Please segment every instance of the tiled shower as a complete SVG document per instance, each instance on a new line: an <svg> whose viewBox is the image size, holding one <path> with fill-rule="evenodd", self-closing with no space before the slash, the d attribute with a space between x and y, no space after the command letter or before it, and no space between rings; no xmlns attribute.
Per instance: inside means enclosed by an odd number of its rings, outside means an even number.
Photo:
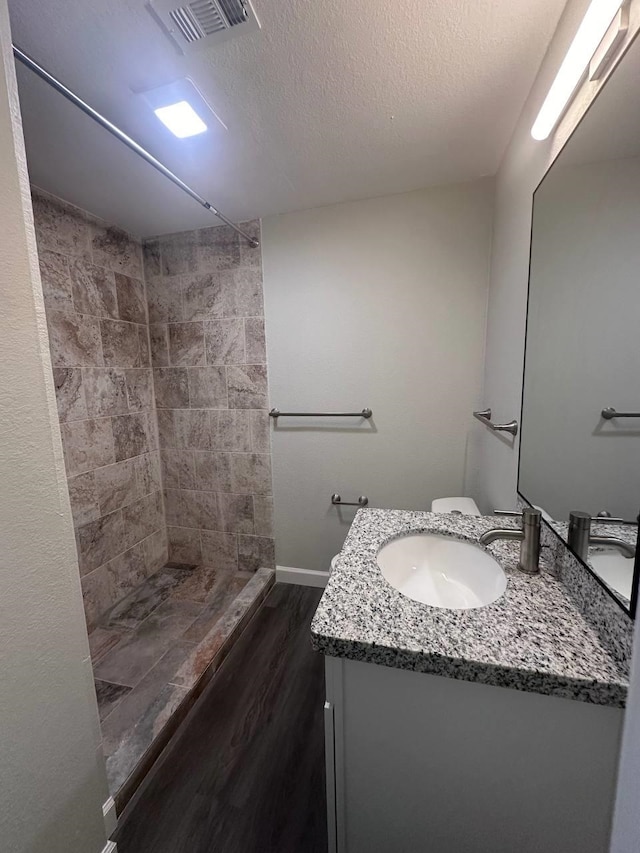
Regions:
<svg viewBox="0 0 640 853"><path fill-rule="evenodd" d="M54 378L83 595L110 786L122 806L273 583L274 556L267 372L260 249L242 245L236 234L225 227L214 227L141 241L53 197L33 191L33 207ZM259 222L245 225L259 235Z"/></svg>

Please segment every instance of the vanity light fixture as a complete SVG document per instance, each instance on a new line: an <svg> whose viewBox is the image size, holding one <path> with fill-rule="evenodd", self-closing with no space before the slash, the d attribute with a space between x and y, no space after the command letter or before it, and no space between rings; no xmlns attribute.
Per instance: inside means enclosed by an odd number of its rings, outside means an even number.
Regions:
<svg viewBox="0 0 640 853"><path fill-rule="evenodd" d="M137 93L143 98L160 121L177 137L182 139L201 134L218 125L227 130L226 126L208 103L193 81L185 78L166 85Z"/></svg>
<svg viewBox="0 0 640 853"><path fill-rule="evenodd" d="M591 59L625 0L592 0L540 110L531 130L532 137L536 140L543 140L547 138L559 120L590 63Z"/></svg>

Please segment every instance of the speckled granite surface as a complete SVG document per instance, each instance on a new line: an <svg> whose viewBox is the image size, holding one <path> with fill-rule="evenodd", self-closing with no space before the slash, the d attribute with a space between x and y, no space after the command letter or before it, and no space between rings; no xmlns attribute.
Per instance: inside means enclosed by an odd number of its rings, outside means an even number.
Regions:
<svg viewBox="0 0 640 853"><path fill-rule="evenodd" d="M499 540L486 548L504 568L508 582L504 595L490 606L457 612L429 606L404 597L383 578L375 559L380 546L397 536L413 532L432 532L477 542L482 532L497 527L519 527L518 520L501 517L478 517L393 510L359 509L310 627L315 648L326 654L510 688L619 707L625 704L628 682L627 667L613 656L592 625L584 619L562 582L552 574L553 566L543 552L541 575L529 577L516 569L520 544Z"/></svg>

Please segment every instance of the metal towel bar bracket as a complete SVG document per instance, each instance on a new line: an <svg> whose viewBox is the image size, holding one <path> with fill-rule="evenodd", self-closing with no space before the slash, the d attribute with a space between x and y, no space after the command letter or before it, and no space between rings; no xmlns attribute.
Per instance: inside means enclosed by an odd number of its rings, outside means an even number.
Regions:
<svg viewBox="0 0 640 853"><path fill-rule="evenodd" d="M343 501L338 493L334 493L331 497L331 502L333 505L350 506L357 506L364 507L368 505L368 497L363 495L358 498L356 502L351 502Z"/></svg>
<svg viewBox="0 0 640 853"><path fill-rule="evenodd" d="M617 412L615 408L611 407L606 407L601 412L601 416L603 419L610 420L616 418L640 418L640 412Z"/></svg>
<svg viewBox="0 0 640 853"><path fill-rule="evenodd" d="M495 432L501 431L509 433L514 436L517 436L518 430L518 424L516 420L513 420L507 423L501 424L494 424L491 420L491 408L484 409L486 410L472 412L475 418Z"/></svg>
<svg viewBox="0 0 640 853"><path fill-rule="evenodd" d="M359 412L282 412L275 408L269 411L269 416L276 419L280 417L358 417L368 419L372 417L372 410L366 407Z"/></svg>

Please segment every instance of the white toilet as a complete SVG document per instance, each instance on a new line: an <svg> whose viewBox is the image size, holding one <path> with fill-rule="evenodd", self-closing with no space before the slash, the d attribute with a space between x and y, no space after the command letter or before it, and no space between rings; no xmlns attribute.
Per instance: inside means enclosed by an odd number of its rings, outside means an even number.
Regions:
<svg viewBox="0 0 640 853"><path fill-rule="evenodd" d="M454 512L466 515L476 516L480 516L481 514L477 505L473 499L468 497L450 497L448 498L439 498L432 501L431 507L431 511L437 513L450 513Z"/></svg>

